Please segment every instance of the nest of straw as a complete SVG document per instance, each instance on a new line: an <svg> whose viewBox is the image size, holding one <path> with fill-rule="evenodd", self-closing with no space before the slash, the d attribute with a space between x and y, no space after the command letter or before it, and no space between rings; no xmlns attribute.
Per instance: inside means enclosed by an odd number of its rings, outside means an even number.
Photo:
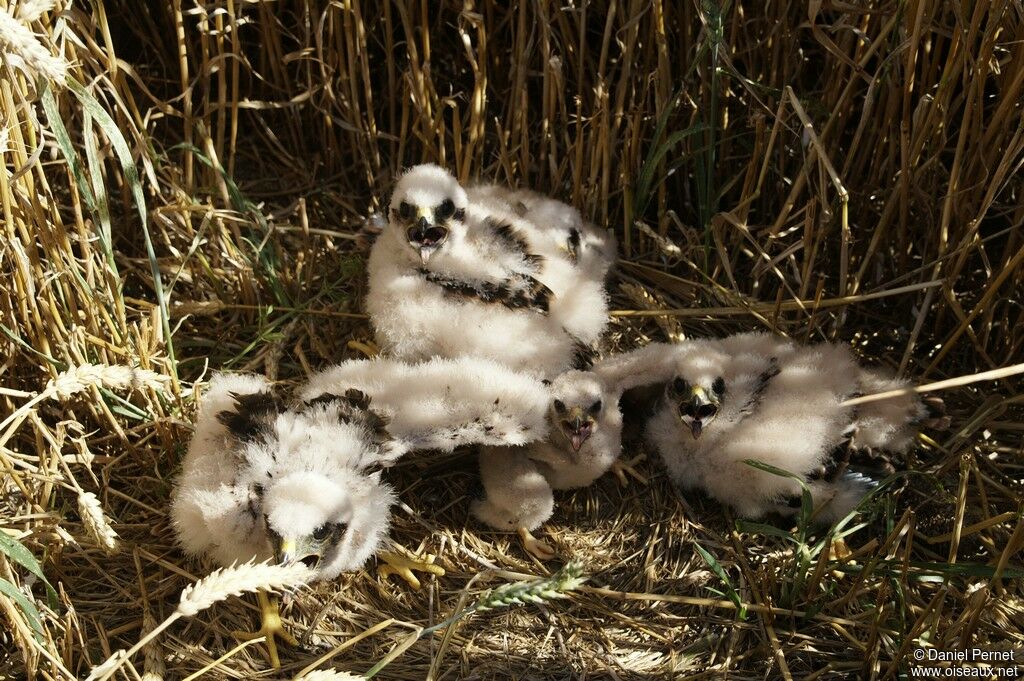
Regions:
<svg viewBox="0 0 1024 681"><path fill-rule="evenodd" d="M214 569L182 557L167 519L168 497L210 369L254 370L290 382L346 355L345 341L371 336L361 305L365 278L360 233L402 167L427 160L443 164L459 175L543 189L617 231L623 257L611 287L614 317L605 352L655 341L764 328L802 340L849 341L865 360L926 382L1022 362L1024 258L1024 109L1024 7L1019 0L957 4L938 0L796 3L636 0L605 2L180 2L8 0L0 8L0 276L0 621L0 677L81 678L117 651L130 649L177 612L181 590ZM913 665L913 649L1018 648L1024 641L1020 550L1024 544L1020 382L1006 379L956 388L943 394L955 424L915 450L904 464L915 473L869 508L843 543L742 526L716 503L672 490L652 456L640 466L650 483L623 488L612 478L561 496L547 535L591 577L567 599L474 613L436 634L409 640L497 585L557 569L529 561L512 537L478 526L467 513L475 473L471 456L410 457L390 474L402 497L393 535L398 544L435 553L448 572L416 591L380 580L370 568L301 593L284 617L303 645L285 653L281 675L362 673L388 657L381 678L893 678ZM254 625L254 603L234 597L171 623L116 669L120 679L273 677L258 646L240 646L229 632Z"/></svg>

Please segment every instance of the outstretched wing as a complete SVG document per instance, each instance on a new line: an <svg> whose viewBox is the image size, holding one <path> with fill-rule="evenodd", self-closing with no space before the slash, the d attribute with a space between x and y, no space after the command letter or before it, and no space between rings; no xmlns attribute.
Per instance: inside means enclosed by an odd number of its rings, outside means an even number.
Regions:
<svg viewBox="0 0 1024 681"><path fill-rule="evenodd" d="M611 392L620 394L638 387L662 383L671 380L674 375L674 362L682 353L689 352L695 347L695 342L684 342L675 344L653 343L629 352L611 356L594 363L591 370L598 375Z"/></svg>
<svg viewBox="0 0 1024 681"><path fill-rule="evenodd" d="M416 364L408 364L390 359L379 358L370 360L352 360L314 375L299 391L299 398L306 402L355 390L368 396L367 408L373 410L380 420L379 426L390 438L382 451L383 463L395 460L409 450L432 449L449 451L466 444L522 445L545 437L547 432L546 411L550 397L547 387L540 380L513 371L495 362L479 358L435 359Z"/></svg>

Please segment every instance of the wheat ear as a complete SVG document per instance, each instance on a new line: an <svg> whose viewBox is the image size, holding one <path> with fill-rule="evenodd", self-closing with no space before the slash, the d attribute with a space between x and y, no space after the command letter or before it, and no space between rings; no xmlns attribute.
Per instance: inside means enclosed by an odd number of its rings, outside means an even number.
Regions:
<svg viewBox="0 0 1024 681"><path fill-rule="evenodd" d="M54 8L55 3L54 0L24 0L18 5L17 15L18 19L26 23L30 23L39 19L43 13L50 11Z"/></svg>
<svg viewBox="0 0 1024 681"><path fill-rule="evenodd" d="M86 390L93 386L101 386L109 389L146 388L163 391L171 378L150 370L120 365L106 365L85 364L70 367L48 383L46 390L53 399L65 400L78 393Z"/></svg>
<svg viewBox="0 0 1024 681"><path fill-rule="evenodd" d="M108 552L112 552L116 549L118 536L105 515L101 505L95 494L91 492L80 492L78 496L78 504L79 514L85 527L94 540Z"/></svg>
<svg viewBox="0 0 1024 681"><path fill-rule="evenodd" d="M85 364L78 366L73 366L48 382L45 389L13 412L0 423L0 431L4 431L10 423L18 423L39 403L48 399L64 400L93 386L104 387L109 389L140 388L146 387L162 392L170 378L149 370L126 366ZM0 436L0 445L7 440L14 428ZM3 19L0 17L0 48L3 44ZM10 17L0 10L0 15Z"/></svg>
<svg viewBox="0 0 1024 681"><path fill-rule="evenodd" d="M330 670L314 670L305 675L296 677L294 681L362 681L365 677L342 671Z"/></svg>
<svg viewBox="0 0 1024 681"><path fill-rule="evenodd" d="M181 593L177 609L159 625L150 631L117 661L112 660L120 651L102 664L105 669L101 676L95 668L90 676L95 681L105 681L127 660L178 619L192 616L216 603L229 597L260 590L273 591L298 587L308 582L314 573L302 564L280 565L250 562L216 570L206 577L185 588Z"/></svg>
<svg viewBox="0 0 1024 681"><path fill-rule="evenodd" d="M35 79L37 75L43 75L48 79L63 85L68 65L64 59L51 54L48 48L38 41L30 29L5 11L0 11L0 49L21 63L22 68L30 78Z"/></svg>

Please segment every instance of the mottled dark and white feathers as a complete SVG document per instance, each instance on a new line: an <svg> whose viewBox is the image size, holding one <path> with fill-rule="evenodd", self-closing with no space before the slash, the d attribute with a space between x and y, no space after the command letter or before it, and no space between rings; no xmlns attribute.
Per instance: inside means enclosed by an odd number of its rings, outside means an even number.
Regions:
<svg viewBox="0 0 1024 681"><path fill-rule="evenodd" d="M325 579L358 567L372 554L388 528L388 509L393 502L393 491L371 470L382 449L369 421L348 419L348 409L338 401L325 401L289 408L274 395L271 385L263 377L221 374L214 377L200 407L195 430L172 500L172 518L179 541L189 554L206 555L224 566L253 559L305 560Z"/></svg>
<svg viewBox="0 0 1024 681"><path fill-rule="evenodd" d="M539 380L524 373L513 371L494 361L480 358L436 359L417 363L406 363L386 357L370 360L350 360L314 375L297 392L304 402L341 389L354 389L372 396L374 407L387 422L386 428L391 439L385 464L411 450L432 450L449 451L466 444L502 445L520 445L542 438L547 434L548 426L545 415L549 399L549 388Z"/></svg>
<svg viewBox="0 0 1024 681"><path fill-rule="evenodd" d="M365 305L384 354L410 362L434 357L480 357L498 360L513 368L551 377L573 365L579 346L596 343L607 323L607 302L602 279L574 266L565 257L548 257L536 227L500 202L476 201L447 172L436 166L415 166L398 180L389 209L389 223L372 248L369 264L369 289Z"/></svg>
<svg viewBox="0 0 1024 681"><path fill-rule="evenodd" d="M868 444L895 452L905 451L927 409L917 396L865 404L862 410L845 404L852 396L898 384L879 371L860 368L848 347L832 344L802 346L782 338L750 332L718 340L694 340L675 345L649 346L638 352L633 363L640 372L663 372L662 385L645 428L646 440L658 450L673 480L684 489L699 489L734 508L743 517L759 517L771 511L791 513L802 493L798 481L748 465L750 459L793 474L809 484L817 520L829 523L850 513L874 482L845 464L851 447ZM625 367L632 363L628 354L617 361Z"/></svg>
<svg viewBox="0 0 1024 681"><path fill-rule="evenodd" d="M617 259L617 245L614 235L608 230L603 230L584 220L577 208L529 189L513 189L491 184L470 187L467 191L470 201L488 206L493 210L511 212L524 220L539 253L545 257L565 259L584 272L588 277L604 280Z"/></svg>
<svg viewBox="0 0 1024 681"><path fill-rule="evenodd" d="M465 444L525 443L547 434L548 389L542 382L483 359L435 360L412 367L390 359L350 361L317 375L297 391L295 401L280 400L264 377L217 374L201 404L195 430L172 501L172 519L181 544L190 554L205 555L224 565L254 559L303 560L323 579L360 567L379 547L387 532L394 491L380 479L380 469L413 449L451 450Z"/></svg>

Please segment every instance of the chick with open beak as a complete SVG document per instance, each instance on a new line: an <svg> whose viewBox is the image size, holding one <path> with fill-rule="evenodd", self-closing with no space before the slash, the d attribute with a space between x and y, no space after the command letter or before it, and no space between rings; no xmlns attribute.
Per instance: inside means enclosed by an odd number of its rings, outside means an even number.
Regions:
<svg viewBox="0 0 1024 681"><path fill-rule="evenodd" d="M700 438L706 426L710 424L718 415L725 390L724 380L720 377L713 380L710 386L705 387L697 383L692 384L681 377L677 377L668 385L669 397L677 406L679 417L681 421L690 431L694 440Z"/></svg>
<svg viewBox="0 0 1024 681"><path fill-rule="evenodd" d="M449 238L451 221L464 219L464 208L458 208L453 198L445 198L435 205L419 205L406 200L401 200L391 206L391 218L404 232L409 245L418 253L422 263L426 264L430 258Z"/></svg>
<svg viewBox="0 0 1024 681"><path fill-rule="evenodd" d="M280 564L289 564L300 562L312 570L316 570L325 556L341 539L346 527L344 523L327 522L319 526L307 535L291 534L283 536L271 531L271 535L274 557L275 561Z"/></svg>
<svg viewBox="0 0 1024 681"><path fill-rule="evenodd" d="M587 406L575 405L568 408L562 400L555 399L552 404L560 430L570 445L573 455L578 455L584 443L593 435L596 425L596 418L600 413L603 405L601 399Z"/></svg>

